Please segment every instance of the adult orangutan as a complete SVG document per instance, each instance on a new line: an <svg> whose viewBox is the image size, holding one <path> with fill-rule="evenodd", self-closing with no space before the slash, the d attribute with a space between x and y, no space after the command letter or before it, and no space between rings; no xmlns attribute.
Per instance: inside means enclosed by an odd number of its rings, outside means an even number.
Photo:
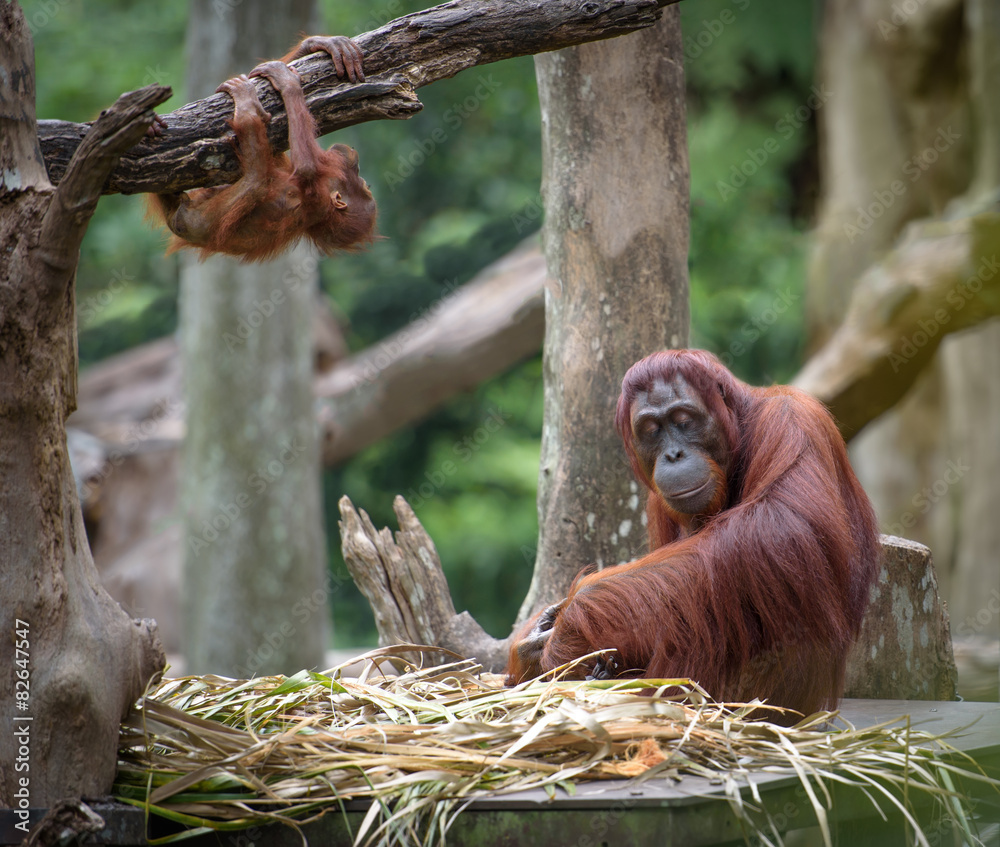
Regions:
<svg viewBox="0 0 1000 847"><path fill-rule="evenodd" d="M168 252L185 247L199 248L202 258L216 252L239 256L246 262L272 258L305 236L325 254L373 240L377 206L367 185L359 175L357 152L339 143L324 151L316 141L316 126L306 104L298 74L281 60L258 64L249 77L266 77L281 95L287 113L290 156L272 154L264 127L271 118L261 105L252 82L245 74L226 81L216 90L227 93L234 101L233 131L242 174L233 184L170 194L152 195L152 206L174 234ZM360 48L349 38L312 36L285 57L287 61L320 50L329 53L339 75L354 81L363 79ZM155 122L152 135L162 132L163 121Z"/></svg>
<svg viewBox="0 0 1000 847"><path fill-rule="evenodd" d="M506 671L508 684L516 684L599 649L614 648L608 659L590 660L576 674L597 677L692 678L719 700L744 702L756 698L806 714L834 706L842 693L848 649L859 629L878 567L877 527L873 510L848 461L845 444L826 408L804 392L790 387L754 388L736 379L714 356L700 350L657 352L634 365L625 376L615 421L636 477L650 490L647 508L650 553L636 561L595 571L588 569L576 578L568 598L542 611L516 635Z"/></svg>

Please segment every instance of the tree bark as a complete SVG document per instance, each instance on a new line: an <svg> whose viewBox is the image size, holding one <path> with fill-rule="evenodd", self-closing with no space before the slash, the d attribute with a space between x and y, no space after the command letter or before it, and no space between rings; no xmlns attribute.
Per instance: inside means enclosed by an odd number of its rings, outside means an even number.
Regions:
<svg viewBox="0 0 1000 847"><path fill-rule="evenodd" d="M340 499L342 547L346 564L354 580L369 602L375 615L380 646L403 644L432 645L444 648L463 657L475 657L486 670L498 672L505 666L508 640L492 638L466 611L456 614L449 589L435 546L405 499L398 495L393 503L400 529L394 534L388 529L376 530L369 517L362 509L359 514L347 496ZM423 655L423 660L439 664L455 658L432 653Z"/></svg>
<svg viewBox="0 0 1000 847"><path fill-rule="evenodd" d="M310 327L319 266L313 248L304 244L270 262L250 266L220 255L202 263L187 255L182 265L180 334L187 417L181 481L184 528L184 650L187 672L243 677L321 666L329 632L325 582L326 547L322 521L319 444L313 409L313 347ZM189 89L196 95L206 93L262 55L280 54L299 33L314 27L314 0L244 0L220 17L212 0L194 0L189 23Z"/></svg>
<svg viewBox="0 0 1000 847"><path fill-rule="evenodd" d="M408 118L422 108L414 90L472 67L620 35L653 25L660 17L662 8L679 0L594 0L582 3L561 0L541 3L531 0L455 0L402 17L355 39L364 51L366 82L354 85L340 82L326 54L315 54L294 63L303 78L303 88L321 134L368 120ZM106 193L170 192L234 181L239 172L227 122L232 114L232 100L219 93L165 115L169 127L162 137L129 150L103 188ZM88 126L62 121L42 121L39 128L46 164L53 182L58 183L73 152ZM287 123L279 96L265 80L256 84L264 108L273 116L267 132L275 151L287 150ZM286 51L287 45L275 49L277 56Z"/></svg>
<svg viewBox="0 0 1000 847"><path fill-rule="evenodd" d="M122 97L95 122L70 161L57 191L46 178L36 132L32 39L19 6L4 2L0 10L0 166L3 213L0 217L0 574L4 588L0 620L6 665L0 672L0 713L7 724L0 736L0 805L20 811L50 804L68 795L99 795L109 791L115 771L118 729L123 715L165 663L152 622L131 620L101 587L88 548L66 446L65 420L76 403L75 273L80 244L104 183L122 153L142 137L152 118L152 109L170 94L158 85Z"/></svg>
<svg viewBox="0 0 1000 847"><path fill-rule="evenodd" d="M632 477L613 426L614 410L622 378L629 365L657 349L686 346L689 324L687 269L689 187L681 36L678 9L668 9L657 26L612 42L586 45L536 58L543 126L544 245L552 285L546 290L546 334L544 350L545 405L539 483L539 544L533 579L519 618L563 597L580 568L593 562L602 567L631 559L645 549L645 496Z"/></svg>
<svg viewBox="0 0 1000 847"><path fill-rule="evenodd" d="M832 0L827 6L821 42L823 77L835 91L820 118L825 196L809 283L816 343L833 337L833 345L811 362L796 381L814 386L840 350L859 379L890 394L881 403L857 402L861 392L843 379L828 380L829 395L850 429L866 416L899 396L902 386L913 385L899 403L851 442L852 461L877 510L884 529L925 543L932 549L955 635L998 635L1000 624L982 587L995 588L995 551L1000 543L1000 525L978 509L1000 496L1000 450L993 435L1000 427L1000 383L990 369L1000 336L996 322L941 340L946 333L969 325L969 312L992 315L997 299L992 243L976 243L975 232L993 227L1000 160L1000 104L995 96L1000 79L1000 16L991 0L917 4L902 16L893 0ZM934 290L946 298L921 325L906 321ZM887 373L888 353L908 342L913 353L897 373ZM848 321L835 334L857 280L862 281ZM904 227L923 231L928 241L903 239L892 249ZM921 268L913 259L934 242L941 248ZM876 290L888 295L892 277L902 284L896 298L871 299ZM855 317L876 331L870 340L849 326Z"/></svg>
<svg viewBox="0 0 1000 847"><path fill-rule="evenodd" d="M943 340L951 334L974 327L1000 314L1000 214L987 212L953 221L912 224L891 254L868 270L857 282L845 318L821 350L812 357L792 382L822 400L832 411L845 438L850 438L901 400L934 357Z"/></svg>
<svg viewBox="0 0 1000 847"><path fill-rule="evenodd" d="M575 48L537 60L543 119L543 136L546 257L552 281L546 285L545 417L539 499L540 543L532 584L520 615L564 596L577 572L588 563L611 564L634 557L645 545L643 500L627 466L611 421L621 378L630 364L655 349L686 344L688 324L687 289L688 178L681 38L676 12L670 9L659 26L610 43ZM399 639L452 647L497 671L503 666L509 639L493 639L465 615L456 615L446 590L421 592L418 597L391 588L412 579L414 568L386 531L379 533L346 500L341 501L343 555L370 598L384 644ZM428 538L415 532L411 509L397 498L396 508L404 538L419 537L419 558L432 573L440 570ZM425 576L420 584L437 584L444 576Z"/></svg>

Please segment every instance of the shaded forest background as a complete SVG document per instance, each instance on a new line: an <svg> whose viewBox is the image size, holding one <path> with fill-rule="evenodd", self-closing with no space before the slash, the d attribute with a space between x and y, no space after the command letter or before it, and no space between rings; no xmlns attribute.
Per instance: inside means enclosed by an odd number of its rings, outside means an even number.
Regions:
<svg viewBox="0 0 1000 847"><path fill-rule="evenodd" d="M815 111L802 105L818 95L813 91L816 27L813 5L787 0L765 4L751 0L695 0L682 4L691 168L691 280L692 344L715 351L744 380L765 384L791 378L803 360L807 233L814 220L817 184ZM351 351L367 347L437 306L451 292L538 229L541 223L539 114L533 62L526 58L489 66L423 90L424 111L408 122L374 122L336 133L336 139L360 150L362 172L379 200L381 241L371 250L322 263L322 286L340 316ZM354 588L340 557L335 504L343 493L370 512L376 525L392 523L391 502L395 493L405 494L440 550L457 608L467 608L494 636L506 636L530 581L537 539L536 488L542 410L541 355L452 402L433 415L324 473L330 570L337 576L332 596L334 647L373 645L377 637L368 604ZM27 13L36 47L39 119L90 120L120 92L155 82L174 86L175 97L162 108L166 113L189 100L183 90L186 4L144 4L98 0L84 8L67 4ZM102 200L83 245L77 292L81 367L174 331L177 325L177 258L163 258L164 236L144 222L142 198L113 196ZM325 0L325 33L356 34L428 5L420 0ZM760 153L753 176L743 177L749 150Z"/></svg>

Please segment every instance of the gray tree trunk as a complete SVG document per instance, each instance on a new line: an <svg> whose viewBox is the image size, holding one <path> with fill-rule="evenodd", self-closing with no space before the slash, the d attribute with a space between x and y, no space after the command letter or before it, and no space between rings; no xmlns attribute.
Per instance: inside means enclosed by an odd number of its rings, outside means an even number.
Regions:
<svg viewBox="0 0 1000 847"><path fill-rule="evenodd" d="M679 10L671 6L656 26L609 42L593 43L535 57L543 124L543 193L546 215L543 235L551 282L546 291L546 334L544 348L545 406L538 499L540 533L534 576L519 617L564 596L580 568L593 562L603 566L629 560L645 549L645 496L633 479L612 422L623 375L631 363L656 350L687 345L689 323L687 266L689 182L685 116L685 97Z"/></svg>
<svg viewBox="0 0 1000 847"><path fill-rule="evenodd" d="M688 167L681 35L676 8L666 8L660 23L639 33L546 54L536 59L543 121L545 236L549 280L546 284L545 407L539 500L540 542L532 583L520 616L565 595L578 570L591 563L608 565L633 558L646 548L644 497L632 477L612 422L622 377L631 364L654 350L686 344L689 320L687 284L688 210ZM401 498L395 503L400 532L379 531L345 497L340 503L344 558L375 611L382 643L409 641L443 646L479 660L490 670L503 669L508 640L489 637L467 613L456 614L444 585L433 544ZM417 580L423 591L406 589Z"/></svg>
<svg viewBox="0 0 1000 847"><path fill-rule="evenodd" d="M940 355L944 392L942 407L948 422L948 455L967 459L959 480L950 488L947 537L956 541L948 575L952 626L956 637L1000 637L1000 523L996 518L996 505L1000 498L1000 323L996 321L960 338L951 338ZM995 203L1000 184L1000 7L994 0L966 0L966 19L971 65L970 85L975 123L975 166L966 204L974 208L983 203Z"/></svg>
<svg viewBox="0 0 1000 847"><path fill-rule="evenodd" d="M186 670L193 673L213 672L237 677L289 672L322 664L328 631L318 435L312 408L312 335L310 331L318 264L310 248L302 246L270 263L245 266L223 256L202 263L185 256L181 277L181 344L188 414L182 478L182 509L185 526L184 573ZM190 96L205 97L229 76L248 71L260 60L283 55L303 32L316 30L314 0L249 0L223 5L210 0L192 2L188 42Z"/></svg>
<svg viewBox="0 0 1000 847"><path fill-rule="evenodd" d="M832 0L827 6L822 37L822 75L834 94L821 114L824 196L810 278L810 316L814 342L821 342L842 319L853 283L891 248L909 222L975 215L998 190L1000 107L996 99L1000 37L997 6L990 0L974 0L908 5L887 1ZM1000 382L996 379L1000 332L995 323L949 337L901 404L869 426L850 444L854 465L876 507L884 530L920 541L932 549L955 635L1000 634L1000 617L991 610L1000 604L1000 526L988 513L1000 497ZM939 331L930 320L920 332L899 340L893 351L907 360L898 366L920 369L928 358L919 352ZM953 302L934 319L954 323L961 315ZM992 260L988 248L979 259Z"/></svg>
<svg viewBox="0 0 1000 847"><path fill-rule="evenodd" d="M15 827L27 836L27 809L47 806L69 795L100 795L109 792L115 772L118 731L122 717L165 662L151 621L133 621L101 586L89 550L67 450L65 421L76 405L77 350L76 345L75 277L80 245L104 182L123 151L142 138L150 121L144 115L170 94L157 85L122 97L97 120L75 154L58 189L50 184L42 162L35 118L34 58L30 32L17 4L0 5L0 173L4 174L0 191L0 431L0 638L4 665L0 671L0 710L4 725L0 738L0 806L16 810Z"/></svg>

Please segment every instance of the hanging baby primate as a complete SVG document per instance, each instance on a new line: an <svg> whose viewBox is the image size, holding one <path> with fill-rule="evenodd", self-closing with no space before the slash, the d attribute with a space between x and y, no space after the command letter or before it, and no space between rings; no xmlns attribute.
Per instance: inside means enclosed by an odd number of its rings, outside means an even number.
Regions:
<svg viewBox="0 0 1000 847"><path fill-rule="evenodd" d="M377 206L365 181L359 175L357 151L338 143L326 151L316 142L316 124L307 107L299 75L285 63L313 52L325 51L334 62L338 75L353 82L363 80L361 49L350 39L340 36L306 38L282 60L260 64L249 74L229 79L217 88L234 100L234 115L230 123L235 133L235 147L243 174L232 184L168 194L152 195L152 207L173 233L168 253L187 246L199 249L202 258L215 252L236 256L248 262L271 259L303 237L309 238L324 255L373 241ZM266 126L271 116L264 110L250 77L265 77L282 96L288 119L289 154L274 155L267 141Z"/></svg>

